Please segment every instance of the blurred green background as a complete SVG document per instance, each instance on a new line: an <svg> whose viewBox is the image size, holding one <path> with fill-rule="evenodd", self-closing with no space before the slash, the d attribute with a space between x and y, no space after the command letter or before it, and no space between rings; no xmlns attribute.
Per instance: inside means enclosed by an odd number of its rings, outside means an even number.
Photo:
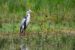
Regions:
<svg viewBox="0 0 75 50"><path fill-rule="evenodd" d="M32 11L31 15L31 19L30 23L27 28L25 32L26 32L26 35L23 40L24 40L24 41L27 45L28 47L29 45L30 50L75 50L75 35L74 37L75 33L75 0L0 0L0 50L19 50L19 46L20 42L19 37L19 31L20 23L22 19L26 14L26 11L29 9L33 10Z"/></svg>

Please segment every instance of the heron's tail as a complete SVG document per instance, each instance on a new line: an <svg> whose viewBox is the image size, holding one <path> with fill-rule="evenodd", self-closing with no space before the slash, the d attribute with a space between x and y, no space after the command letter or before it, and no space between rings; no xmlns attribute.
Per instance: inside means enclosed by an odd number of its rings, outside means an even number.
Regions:
<svg viewBox="0 0 75 50"><path fill-rule="evenodd" d="M25 29L20 29L20 36L25 36L26 32L25 34Z"/></svg>
<svg viewBox="0 0 75 50"><path fill-rule="evenodd" d="M23 33L23 30L20 26L20 33Z"/></svg>
<svg viewBox="0 0 75 50"><path fill-rule="evenodd" d="M24 29L20 27L20 36L22 36L24 32Z"/></svg>

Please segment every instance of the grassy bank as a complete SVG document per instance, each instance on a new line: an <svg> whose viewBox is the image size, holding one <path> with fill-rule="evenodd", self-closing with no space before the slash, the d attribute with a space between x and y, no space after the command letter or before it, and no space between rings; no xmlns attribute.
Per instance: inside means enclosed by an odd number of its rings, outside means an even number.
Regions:
<svg viewBox="0 0 75 50"><path fill-rule="evenodd" d="M23 17L24 16L26 15L26 11L29 9L33 10L32 11L31 16L31 20L29 25L26 30L26 34L27 33L23 40L24 40L25 44L29 47L30 50L75 50L75 8L74 4L75 6L75 1L73 0L0 0L0 50L19 50L20 41L19 38L19 28L21 20Z"/></svg>
<svg viewBox="0 0 75 50"><path fill-rule="evenodd" d="M28 46L29 50L75 50L75 36L74 35L66 34L68 33L58 32L49 33L45 33L39 32L41 33L29 33L29 34L24 37L26 38L21 39L25 42L23 43ZM18 36L16 36L12 35L14 36L9 35L11 36L0 37L0 49L3 50L19 50L20 42L20 40Z"/></svg>

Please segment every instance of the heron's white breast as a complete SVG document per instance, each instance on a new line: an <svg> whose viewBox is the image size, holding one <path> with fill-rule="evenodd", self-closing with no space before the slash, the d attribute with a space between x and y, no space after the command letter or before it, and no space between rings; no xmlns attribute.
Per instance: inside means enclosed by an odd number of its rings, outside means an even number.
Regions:
<svg viewBox="0 0 75 50"><path fill-rule="evenodd" d="M27 26L30 21L30 16L29 14L26 21L26 24Z"/></svg>

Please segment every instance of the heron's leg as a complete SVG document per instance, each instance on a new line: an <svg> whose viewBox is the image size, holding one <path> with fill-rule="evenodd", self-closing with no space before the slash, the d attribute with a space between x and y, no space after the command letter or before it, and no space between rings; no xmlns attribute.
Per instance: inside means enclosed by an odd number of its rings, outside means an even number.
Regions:
<svg viewBox="0 0 75 50"><path fill-rule="evenodd" d="M22 31L21 33L20 31L20 36L24 36L24 31Z"/></svg>
<svg viewBox="0 0 75 50"><path fill-rule="evenodd" d="M23 31L21 35L21 36L25 36L25 32Z"/></svg>
<svg viewBox="0 0 75 50"><path fill-rule="evenodd" d="M26 34L24 30L24 32L24 37Z"/></svg>

